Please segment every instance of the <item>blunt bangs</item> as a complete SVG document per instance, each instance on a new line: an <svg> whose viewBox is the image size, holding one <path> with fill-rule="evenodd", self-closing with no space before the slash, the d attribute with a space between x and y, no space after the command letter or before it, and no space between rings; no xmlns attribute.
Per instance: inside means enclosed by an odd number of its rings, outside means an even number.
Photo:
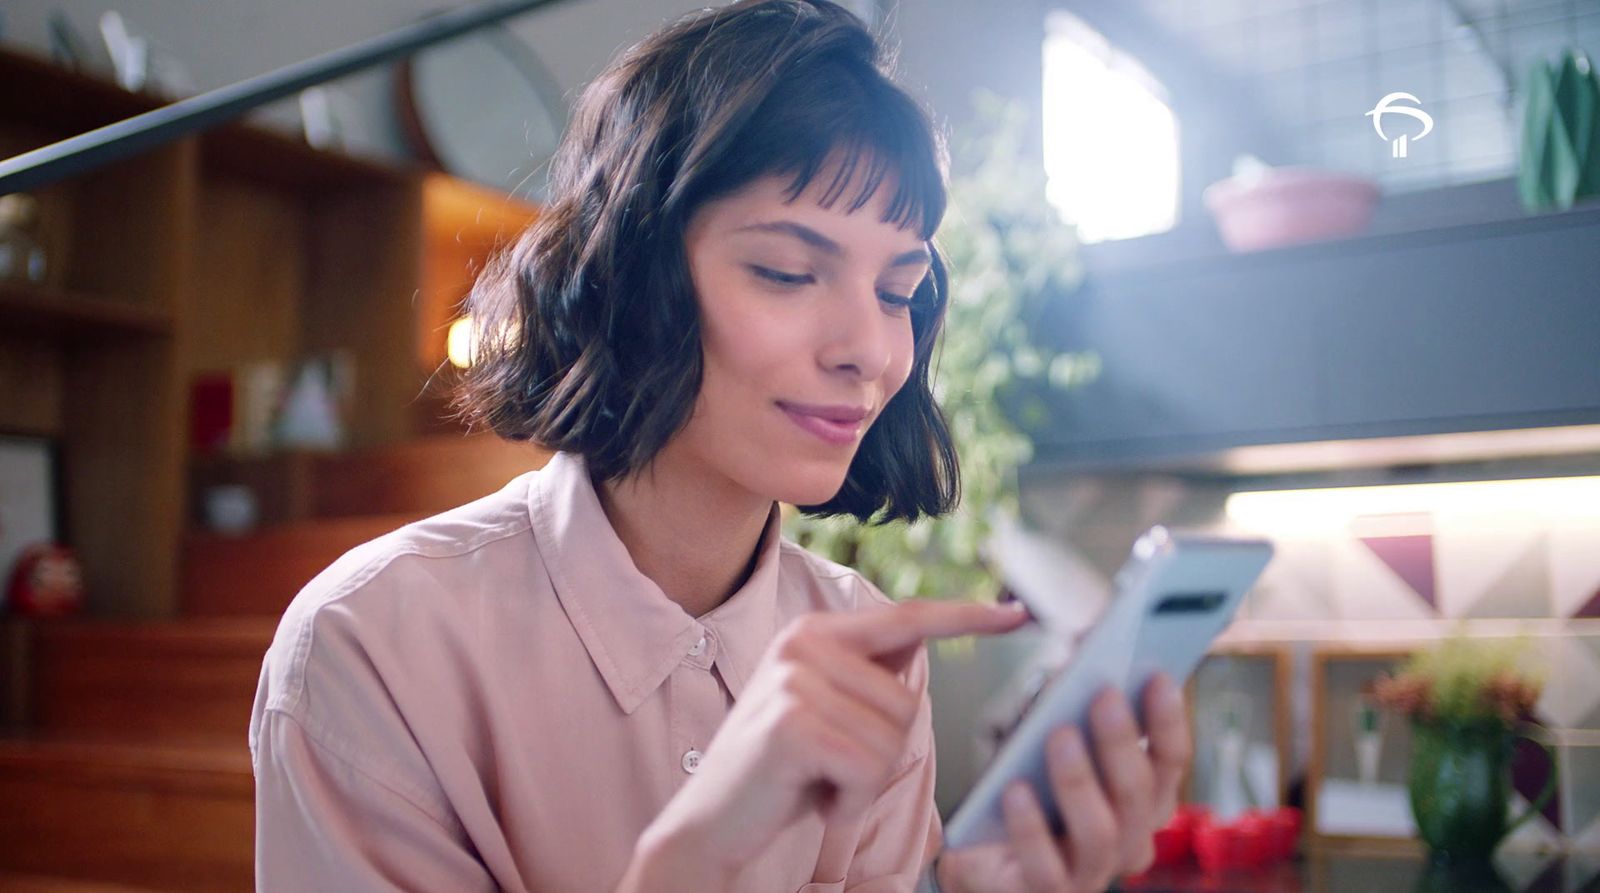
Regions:
<svg viewBox="0 0 1600 893"><path fill-rule="evenodd" d="M924 242L932 238L946 210L944 145L915 101L882 75L878 66L884 63L869 35L858 27L855 32L817 34L821 48L795 47L789 67L773 74L769 90L745 115L732 115L707 130L687 152L676 189L670 195L669 204L683 203L688 211L770 174L792 177L788 196L793 201L829 170L832 174L821 195L822 207L831 208L844 199L846 212L863 208L888 179L894 184L882 222L913 229Z"/></svg>

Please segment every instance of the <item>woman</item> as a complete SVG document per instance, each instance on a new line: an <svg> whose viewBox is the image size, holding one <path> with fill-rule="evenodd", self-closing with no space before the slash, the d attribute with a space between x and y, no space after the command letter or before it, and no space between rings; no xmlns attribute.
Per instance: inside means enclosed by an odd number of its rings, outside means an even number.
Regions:
<svg viewBox="0 0 1600 893"><path fill-rule="evenodd" d="M1077 729L1059 732L1051 767L1070 831L1054 839L1029 792L1010 804L1008 843L940 855L924 641L929 637L1008 632L1025 620L1017 610L973 604L893 604L859 575L780 539L778 502L813 512L907 520L952 509L958 494L955 454L929 389L930 361L946 298L944 269L930 240L945 207L940 151L925 115L881 73L879 49L854 17L823 0L749 0L688 17L630 49L584 93L558 159L548 213L480 279L470 300L480 345L460 402L467 416L503 435L556 449L549 464L485 498L355 548L305 587L287 611L266 659L250 731L258 789L258 887L263 890L793 891L910 890L920 882L953 891L1093 891L1149 860L1151 831L1170 813L1189 747L1180 695L1169 681L1152 687L1144 706L1149 749L1125 700L1108 692L1091 722L1098 777Z"/></svg>

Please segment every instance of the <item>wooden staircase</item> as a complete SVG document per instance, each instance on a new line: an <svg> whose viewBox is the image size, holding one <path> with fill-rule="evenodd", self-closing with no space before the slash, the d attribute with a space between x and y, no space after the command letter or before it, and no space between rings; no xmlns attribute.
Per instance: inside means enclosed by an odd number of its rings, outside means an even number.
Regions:
<svg viewBox="0 0 1600 893"><path fill-rule="evenodd" d="M183 539L181 617L163 621L11 621L3 641L9 732L0 743L0 891L50 893L138 893L142 891L247 891L253 888L253 784L246 735L260 664L282 610L303 584L347 549L408 522L489 494L517 475L543 465L547 453L491 438L440 435L390 448L330 456L279 457L265 475L300 492L288 515L242 538L193 531ZM248 477L263 470L240 467L233 470Z"/></svg>

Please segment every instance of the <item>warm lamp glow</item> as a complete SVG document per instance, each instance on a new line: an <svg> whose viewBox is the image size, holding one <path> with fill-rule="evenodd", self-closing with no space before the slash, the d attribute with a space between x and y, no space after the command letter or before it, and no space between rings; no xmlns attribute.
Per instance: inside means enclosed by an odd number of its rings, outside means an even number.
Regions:
<svg viewBox="0 0 1600 893"><path fill-rule="evenodd" d="M465 368L470 366L475 345L475 331L471 317L461 317L451 323L447 333L447 352L450 363L459 368Z"/></svg>

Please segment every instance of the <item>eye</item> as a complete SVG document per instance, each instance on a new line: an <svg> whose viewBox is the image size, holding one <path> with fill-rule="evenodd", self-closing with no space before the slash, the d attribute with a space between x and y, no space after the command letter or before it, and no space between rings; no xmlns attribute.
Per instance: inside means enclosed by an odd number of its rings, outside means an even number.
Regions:
<svg viewBox="0 0 1600 893"><path fill-rule="evenodd" d="M759 278L782 287L798 287L816 282L815 275L809 274L791 273L755 264L747 264L748 269ZM883 303L898 310L910 307L917 303L915 295L904 295L881 289L877 295Z"/></svg>
<svg viewBox="0 0 1600 893"><path fill-rule="evenodd" d="M814 277L809 274L800 274L790 273L752 264L748 267L756 276L776 284L787 286L795 286L809 284L814 281Z"/></svg>

